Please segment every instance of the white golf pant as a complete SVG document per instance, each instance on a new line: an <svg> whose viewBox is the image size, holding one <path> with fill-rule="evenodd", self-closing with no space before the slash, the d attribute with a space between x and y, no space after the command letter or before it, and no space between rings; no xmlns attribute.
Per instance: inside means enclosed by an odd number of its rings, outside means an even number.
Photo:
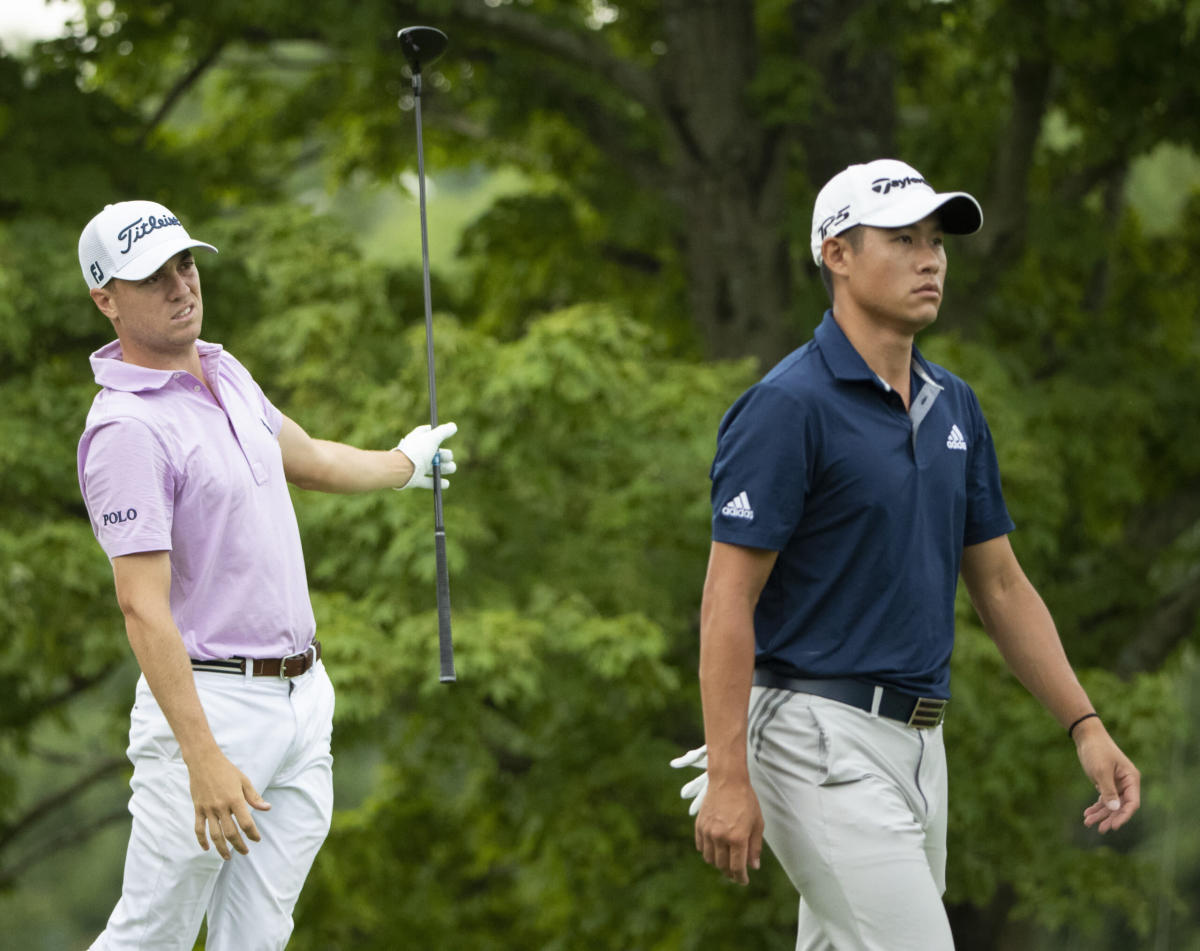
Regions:
<svg viewBox="0 0 1200 951"><path fill-rule="evenodd" d="M751 777L765 820L765 839L800 894L797 951L952 951L954 945L941 897L945 888L947 775L941 727L921 730L824 698L780 688L752 687L747 754Z"/></svg>
<svg viewBox="0 0 1200 951"><path fill-rule="evenodd" d="M195 816L187 769L168 723L143 678L139 680L131 720L129 756L134 765L130 811L133 818L121 896L104 931L92 946L93 951L191 951L204 916L208 914L207 951L278 951L286 946L292 930L292 912L312 863L329 830L333 809L331 736L335 692L321 662L293 680L198 671L194 676L203 708L219 747L271 806L269 811L250 810L263 841L246 841L250 853L222 860L213 846L202 852L195 836Z"/></svg>

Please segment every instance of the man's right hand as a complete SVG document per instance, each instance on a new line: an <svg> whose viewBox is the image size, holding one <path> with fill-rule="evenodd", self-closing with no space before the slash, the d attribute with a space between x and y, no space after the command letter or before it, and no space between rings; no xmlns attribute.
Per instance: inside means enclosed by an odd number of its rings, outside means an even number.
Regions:
<svg viewBox="0 0 1200 951"><path fill-rule="evenodd" d="M707 792L697 818L695 828L695 842L705 861L719 870L727 878L742 885L749 882L748 869L759 870L762 848L764 823L759 803L748 779L717 781L710 772Z"/></svg>
<svg viewBox="0 0 1200 951"><path fill-rule="evenodd" d="M261 836L252 817L251 808L262 811L270 810L270 804L261 798L248 778L217 748L197 762L188 764L191 793L195 809L195 833L200 847L207 852L209 848L209 837L223 859L231 859L230 845L240 854L247 854L249 850L242 836L243 831L251 841L261 841Z"/></svg>

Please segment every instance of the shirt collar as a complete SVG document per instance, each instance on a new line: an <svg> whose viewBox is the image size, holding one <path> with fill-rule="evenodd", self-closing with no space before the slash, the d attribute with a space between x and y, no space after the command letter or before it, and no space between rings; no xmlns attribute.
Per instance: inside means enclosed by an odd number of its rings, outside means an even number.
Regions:
<svg viewBox="0 0 1200 951"><path fill-rule="evenodd" d="M814 339L833 376L840 381L866 381L890 390L889 386L871 369L850 342L829 309L825 313L822 321L814 333ZM913 349L913 368L918 377L936 385L940 375L934 367L926 361L914 344Z"/></svg>
<svg viewBox="0 0 1200 951"><path fill-rule="evenodd" d="M833 317L832 308L825 312L822 322L814 331L814 339L826 363L834 377L840 381L864 381L878 384L880 380L849 341L844 332Z"/></svg>
<svg viewBox="0 0 1200 951"><path fill-rule="evenodd" d="M123 351L119 340L115 340L91 354L90 359L96 384L108 389L130 392L142 392L160 389L177 376L176 371L154 369L124 362ZM196 346L202 360L219 354L223 349L221 345L197 340Z"/></svg>
<svg viewBox="0 0 1200 951"><path fill-rule="evenodd" d="M913 371L924 381L932 384L943 390L945 385L938 382L942 376L940 368L926 360L914 343L913 350Z"/></svg>

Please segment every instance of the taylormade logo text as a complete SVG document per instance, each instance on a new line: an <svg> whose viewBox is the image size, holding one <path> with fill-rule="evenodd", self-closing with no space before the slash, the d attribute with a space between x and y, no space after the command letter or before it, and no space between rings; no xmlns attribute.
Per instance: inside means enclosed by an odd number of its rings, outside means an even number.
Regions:
<svg viewBox="0 0 1200 951"><path fill-rule="evenodd" d="M147 218L140 217L123 228L117 234L118 241L124 241L124 247L120 249L121 254L128 253L136 242L157 230L163 228L177 226L181 227L181 223L177 217L160 216Z"/></svg>
<svg viewBox="0 0 1200 951"><path fill-rule="evenodd" d="M871 190L879 194L886 195L894 188L903 188L915 184L923 184L928 186L928 182L924 178L918 177L906 176L905 178L893 179L885 177L874 180L871 184Z"/></svg>

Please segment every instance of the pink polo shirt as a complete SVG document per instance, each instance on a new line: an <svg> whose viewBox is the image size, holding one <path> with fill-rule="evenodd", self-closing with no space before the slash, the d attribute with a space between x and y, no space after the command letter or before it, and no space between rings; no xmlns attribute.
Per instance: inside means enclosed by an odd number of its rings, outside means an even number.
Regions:
<svg viewBox="0 0 1200 951"><path fill-rule="evenodd" d="M267 399L246 369L219 345L197 341L202 367L212 392L189 373L155 370L123 362L119 340L90 356L96 382L103 388L94 399L78 449L79 482L98 542L110 558L140 552L169 550L172 570L170 605L189 656L198 659L283 656L306 649L315 633L299 531L285 478L278 438L283 416Z"/></svg>

